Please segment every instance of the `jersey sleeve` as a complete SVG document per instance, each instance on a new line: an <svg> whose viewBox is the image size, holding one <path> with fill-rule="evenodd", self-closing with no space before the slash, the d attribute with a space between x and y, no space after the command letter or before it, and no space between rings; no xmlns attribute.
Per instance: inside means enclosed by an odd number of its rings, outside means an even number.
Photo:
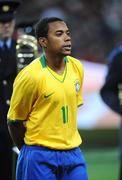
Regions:
<svg viewBox="0 0 122 180"><path fill-rule="evenodd" d="M78 70L80 82L80 88L78 92L77 105L78 107L82 105L83 103L83 92L82 94L83 86L84 73L84 69L82 64L79 60L78 65Z"/></svg>
<svg viewBox="0 0 122 180"><path fill-rule="evenodd" d="M36 89L35 82L32 77L31 74L25 71L22 71L22 73L20 72L16 78L13 87L13 91L10 103L10 106L7 117L8 120L27 120L28 117L30 112L31 112L31 108L33 107L33 104L36 98Z"/></svg>

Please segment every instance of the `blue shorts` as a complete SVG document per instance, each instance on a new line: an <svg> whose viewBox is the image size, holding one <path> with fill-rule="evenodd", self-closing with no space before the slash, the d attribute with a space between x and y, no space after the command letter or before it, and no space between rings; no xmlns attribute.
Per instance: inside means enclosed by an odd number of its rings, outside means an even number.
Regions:
<svg viewBox="0 0 122 180"><path fill-rule="evenodd" d="M38 146L32 146L24 145L22 148L18 157L17 163L16 176L16 180L88 180L85 160L81 151L79 147L71 150L66 150L60 151L62 150L52 150L44 147Z"/></svg>

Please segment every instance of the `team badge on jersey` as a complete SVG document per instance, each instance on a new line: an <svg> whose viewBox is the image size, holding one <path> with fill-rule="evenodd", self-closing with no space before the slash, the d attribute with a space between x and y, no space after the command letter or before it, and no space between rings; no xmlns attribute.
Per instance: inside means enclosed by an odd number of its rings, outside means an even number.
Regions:
<svg viewBox="0 0 122 180"><path fill-rule="evenodd" d="M80 88L80 83L78 79L76 81L75 79L74 85L75 83L75 88L76 92L79 92Z"/></svg>

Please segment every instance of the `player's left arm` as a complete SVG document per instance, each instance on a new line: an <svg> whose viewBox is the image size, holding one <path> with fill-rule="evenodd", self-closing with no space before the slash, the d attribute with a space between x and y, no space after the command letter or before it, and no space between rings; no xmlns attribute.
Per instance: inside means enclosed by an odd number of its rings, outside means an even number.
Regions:
<svg viewBox="0 0 122 180"><path fill-rule="evenodd" d="M13 120L15 121L11 120L8 120L8 129L11 137L13 141L18 148L20 150L24 143L24 139L26 128L24 125L22 120Z"/></svg>
<svg viewBox="0 0 122 180"><path fill-rule="evenodd" d="M79 108L82 104L83 106L83 87L84 73L84 69L83 65L79 60L78 71L80 82L80 88L78 92L78 100L77 105Z"/></svg>

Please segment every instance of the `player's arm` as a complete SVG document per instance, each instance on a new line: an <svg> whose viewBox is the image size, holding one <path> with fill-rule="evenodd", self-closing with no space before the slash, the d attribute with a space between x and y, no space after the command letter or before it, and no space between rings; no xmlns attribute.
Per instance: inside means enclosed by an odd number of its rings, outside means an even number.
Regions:
<svg viewBox="0 0 122 180"><path fill-rule="evenodd" d="M12 120L8 120L8 127L10 135L13 141L18 148L20 150L24 143L24 138L26 129L23 123L23 121L19 120L14 121Z"/></svg>
<svg viewBox="0 0 122 180"><path fill-rule="evenodd" d="M35 82L32 75L31 75L29 71L26 70L26 68L19 73L15 80L13 88L13 91L10 104L9 110L7 115L8 123L8 128L11 136L14 142L19 149L21 148L24 142L25 133L26 129L25 125L28 120L28 116L30 112L31 114L31 108L36 100L36 89L37 85L35 85Z"/></svg>
<svg viewBox="0 0 122 180"><path fill-rule="evenodd" d="M84 73L84 69L83 64L79 61L78 69L80 82L80 88L78 92L78 100L77 104L78 108L83 105L83 92L82 94L83 87Z"/></svg>

